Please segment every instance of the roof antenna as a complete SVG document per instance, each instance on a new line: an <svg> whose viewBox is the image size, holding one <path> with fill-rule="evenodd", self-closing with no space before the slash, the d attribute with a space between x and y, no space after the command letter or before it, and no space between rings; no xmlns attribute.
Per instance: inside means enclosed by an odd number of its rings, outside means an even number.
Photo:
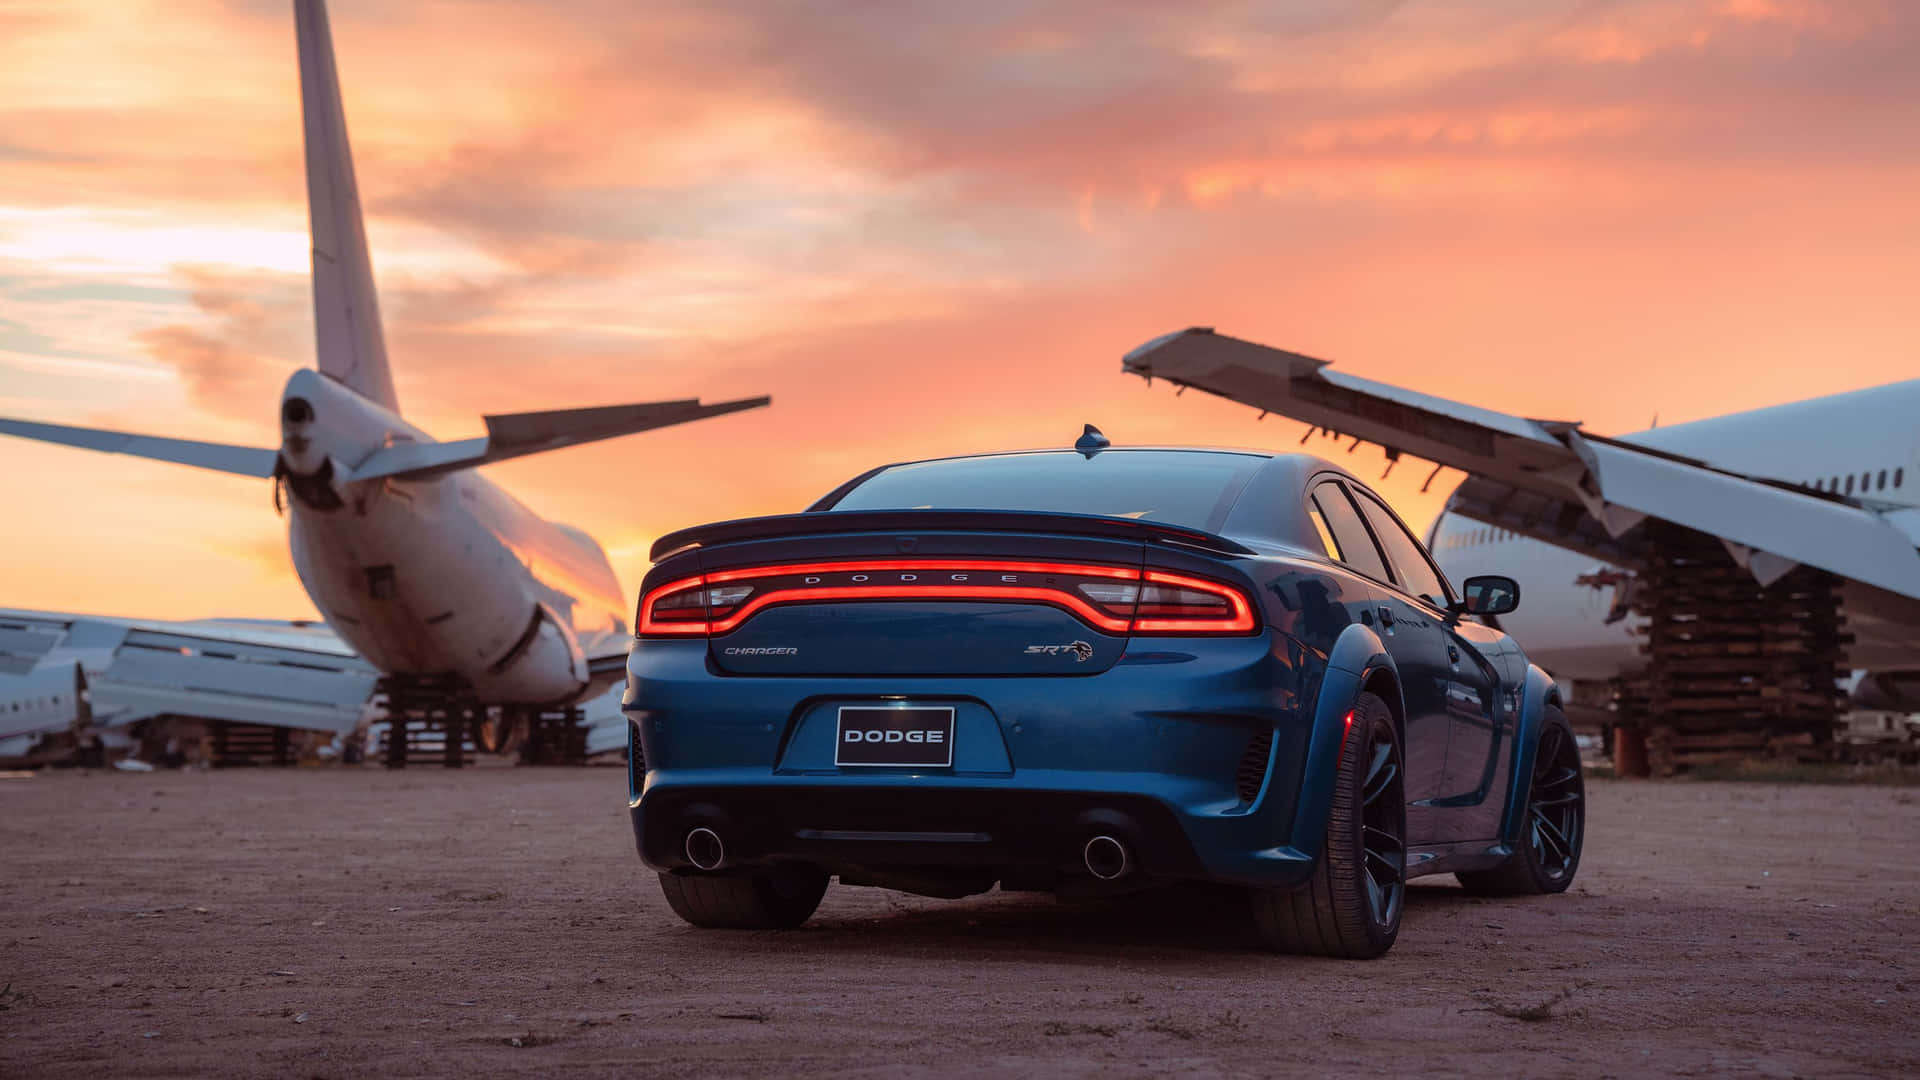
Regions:
<svg viewBox="0 0 1920 1080"><path fill-rule="evenodd" d="M1091 424L1085 424L1083 434L1076 442L1073 448L1090 460L1098 453L1111 445L1110 441L1098 428Z"/></svg>

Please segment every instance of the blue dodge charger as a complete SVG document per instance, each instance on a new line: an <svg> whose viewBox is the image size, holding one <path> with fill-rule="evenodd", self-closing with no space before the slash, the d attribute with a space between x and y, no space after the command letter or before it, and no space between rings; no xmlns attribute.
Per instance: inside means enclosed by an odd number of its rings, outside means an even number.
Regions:
<svg viewBox="0 0 1920 1080"><path fill-rule="evenodd" d="M832 879L947 898L1000 888L1087 896L1184 879L1244 886L1260 936L1281 952L1376 957L1396 940L1408 878L1447 873L1481 894L1559 893L1574 879L1584 833L1581 763L1554 684L1496 624L1520 599L1511 578L1472 577L1454 588L1387 504L1347 472L1313 455L1111 446L1091 427L1074 449L993 454L887 465L850 480L802 513L701 525L660 539L642 587L624 707L630 722L630 809L638 850L679 916L701 928L789 928L805 922Z"/></svg>

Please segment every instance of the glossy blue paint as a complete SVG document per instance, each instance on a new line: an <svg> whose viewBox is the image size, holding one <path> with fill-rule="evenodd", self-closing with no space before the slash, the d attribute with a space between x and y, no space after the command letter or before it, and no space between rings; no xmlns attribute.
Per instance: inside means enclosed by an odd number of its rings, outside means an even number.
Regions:
<svg viewBox="0 0 1920 1080"><path fill-rule="evenodd" d="M675 842L695 822L721 825L737 867L807 860L844 874L883 867L979 867L1020 880L1063 881L1074 874L1077 846L1095 827L1130 839L1144 875L1282 888L1304 881L1321 855L1345 717L1364 688L1385 696L1404 730L1412 703L1408 680L1445 680L1447 659L1406 651L1387 616L1457 633L1450 613L1330 557L1303 509L1308 488L1331 478L1360 489L1354 478L1314 457L1282 454L1234 475L1205 521L1230 531L1215 537L1197 526L1034 511L1031 484L1018 505L983 510L830 509L882 469L851 481L805 514L723 523L663 538L641 592L704 572L818 560L1000 558L1159 569L1233 585L1255 601L1258 631L1237 637L1098 632L1056 606L961 600L843 600L769 609L714 639L638 639L629 657L626 703L647 767L629 795L638 851L649 865L668 871L687 865ZM836 767L833 753L839 707L882 703L935 704L955 709L954 765L944 768ZM1482 669L1523 702L1507 779L1527 776L1534 735L1553 684L1496 631L1476 627L1468 639L1492 661ZM1431 849L1412 869L1451 867L1442 846L1492 848L1516 829L1517 781L1482 836L1467 807L1410 815L1410 847ZM1099 491L1146 504L1121 481L1130 450L1109 448L1094 458L1102 483L1075 496L1097 510ZM1429 777L1436 791L1446 765L1444 729L1434 748L1406 762L1409 778ZM1028 649L1083 640L1085 656ZM910 500L896 475L882 504ZM1070 477L1085 459L1046 461ZM1250 799L1247 772L1262 778Z"/></svg>
<svg viewBox="0 0 1920 1080"><path fill-rule="evenodd" d="M990 800L1014 790L1141 796L1162 803L1178 818L1211 876L1253 881L1289 879L1310 860L1287 841L1295 811L1300 760L1313 721L1273 687L1287 681L1288 655L1274 653L1269 635L1196 644L1192 639L1133 639L1150 659L1072 682L1066 693L1059 679L940 677L905 681L802 677L768 679L716 676L707 664L704 642L640 641L629 664L636 674L623 704L639 725L648 772L633 808L644 815L649 799L678 787L713 792L750 788L803 794L819 786L889 788L904 784ZM949 769L834 768L832 749L835 712L841 706L901 699L956 706L955 764ZM1274 783L1252 807L1242 803L1233 786L1235 770L1253 735L1262 728L1273 730ZM663 869L676 864L642 848L642 856Z"/></svg>

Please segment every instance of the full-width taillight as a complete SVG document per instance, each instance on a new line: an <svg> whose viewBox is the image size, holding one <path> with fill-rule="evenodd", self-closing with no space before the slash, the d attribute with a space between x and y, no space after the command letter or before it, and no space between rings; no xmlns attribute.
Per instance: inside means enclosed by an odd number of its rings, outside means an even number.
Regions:
<svg viewBox="0 0 1920 1080"><path fill-rule="evenodd" d="M1240 590L1221 582L1164 571L1092 564L964 559L903 559L831 563L785 564L719 571L676 580L653 588L642 597L637 622L640 636L692 636L728 633L768 606L808 603L938 599L1043 604L1067 610L1092 627L1109 633L1250 634L1256 627L1252 604Z"/></svg>
<svg viewBox="0 0 1920 1080"><path fill-rule="evenodd" d="M1145 583L1135 613L1132 630L1141 633L1195 633L1248 634L1256 627L1251 604L1240 590L1216 581L1149 569L1143 572Z"/></svg>

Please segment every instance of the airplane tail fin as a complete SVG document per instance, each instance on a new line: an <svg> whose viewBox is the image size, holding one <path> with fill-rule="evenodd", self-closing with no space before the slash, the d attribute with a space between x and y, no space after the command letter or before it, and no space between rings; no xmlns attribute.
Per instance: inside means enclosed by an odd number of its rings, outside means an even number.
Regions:
<svg viewBox="0 0 1920 1080"><path fill-rule="evenodd" d="M298 45L312 249L312 286L318 370L397 414L399 406L387 358L341 97L334 53L324 0L294 0Z"/></svg>

